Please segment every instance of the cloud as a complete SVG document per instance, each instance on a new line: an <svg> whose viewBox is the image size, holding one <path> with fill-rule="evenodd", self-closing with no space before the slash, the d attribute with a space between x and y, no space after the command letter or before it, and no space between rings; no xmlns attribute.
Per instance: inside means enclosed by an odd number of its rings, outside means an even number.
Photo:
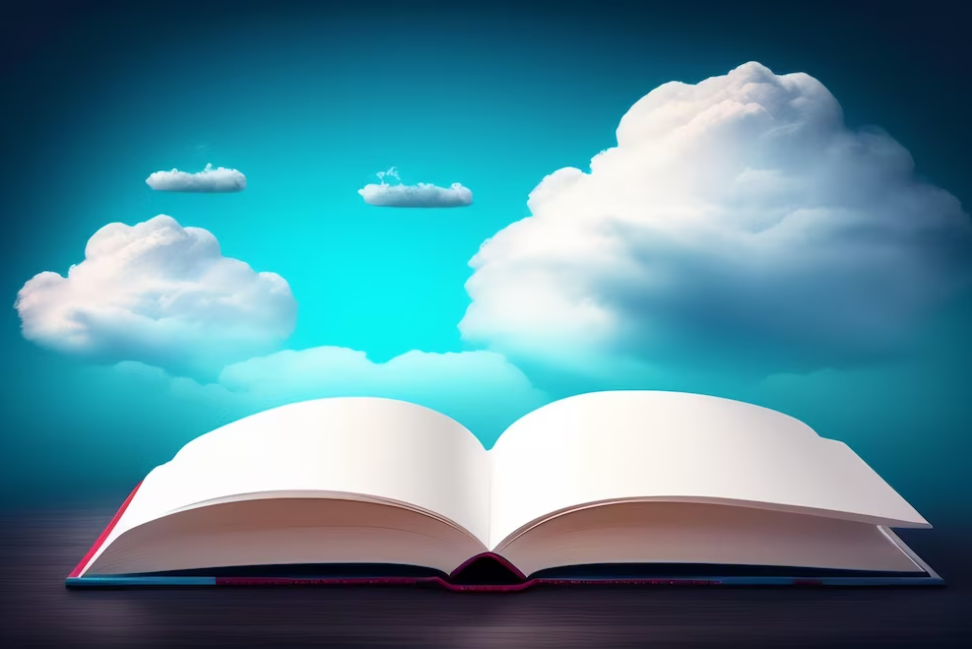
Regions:
<svg viewBox="0 0 972 649"><path fill-rule="evenodd" d="M525 375L500 354L486 351L447 353L408 352L383 363L372 362L364 352L338 347L317 347L298 351L288 350L230 365L223 370L215 383L203 384L188 378L173 378L160 369L140 363L119 363L114 369L126 378L168 387L172 394L187 403L204 404L226 414L228 420L265 409L302 400L339 396L371 396L401 399L435 409L463 423L487 444L491 444L506 427L519 417L549 401L549 396L533 386Z"/></svg>
<svg viewBox="0 0 972 649"><path fill-rule="evenodd" d="M420 183L415 185L391 184L385 182L385 177L391 177L400 181L396 170L393 166L389 171L377 173L381 184L369 184L358 191L367 203L375 206L409 208L444 208L469 206L473 203L472 191L458 183L454 183L448 188L439 187L432 184Z"/></svg>
<svg viewBox="0 0 972 649"><path fill-rule="evenodd" d="M246 176L238 170L219 167L214 169L211 164L207 164L203 171L192 173L180 171L176 168L169 171L158 171L153 173L146 179L146 183L153 189L157 191L209 193L239 192L246 188Z"/></svg>
<svg viewBox="0 0 972 649"><path fill-rule="evenodd" d="M878 129L851 130L844 124L840 104L820 82L803 73L777 75L759 63L749 63L695 85L673 82L656 88L627 111L617 129L617 145L593 157L589 172L567 167L549 175L529 194L530 217L508 226L486 242L470 263L475 270L466 287L472 301L460 325L463 337L520 358L624 359L629 362L710 366L724 362L763 371L797 370L851 363L892 352L906 341L921 317L968 284L972 247L972 224L954 196L917 178L907 149Z"/></svg>
<svg viewBox="0 0 972 649"><path fill-rule="evenodd" d="M207 230L182 226L169 216L161 215L133 226L113 222L97 231L87 243L84 261L71 267L66 277L54 272L43 272L30 279L19 291L15 305L21 319L24 337L42 346L97 362L140 361L174 371L192 373L218 370L226 364L273 350L290 335L295 325L297 304L285 279L274 273L253 271L245 262L223 256L217 239Z"/></svg>

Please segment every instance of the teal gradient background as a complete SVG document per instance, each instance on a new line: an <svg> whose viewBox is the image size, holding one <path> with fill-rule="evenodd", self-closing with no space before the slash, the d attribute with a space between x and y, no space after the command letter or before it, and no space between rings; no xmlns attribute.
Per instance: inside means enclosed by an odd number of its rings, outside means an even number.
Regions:
<svg viewBox="0 0 972 649"><path fill-rule="evenodd" d="M921 175L972 205L972 138L965 113L972 97L960 75L972 62L959 48L959 21L924 3L920 13L889 2L878 12L826 2L800 8L753 2L744 10L723 2L688 8L640 2L564 3L281 3L225 2L62 10L46 22L33 14L11 14L3 44L0 200L0 293L9 304L0 314L0 395L3 407L0 487L10 503L122 493L191 438L232 419L233 413L199 403L173 402L163 386L129 380L42 349L23 339L13 301L23 283L43 270L60 272L81 261L87 238L108 222L136 223L161 213L215 233L225 254L288 279L299 305L298 323L287 349L331 345L361 350L378 363L412 350L451 352L469 350L456 327L470 301L463 285L472 272L467 263L488 237L527 215L526 196L549 173L564 166L586 167L594 153L613 145L618 120L636 100L670 79L693 83L756 59L778 73L805 71L822 81L841 102L849 126L880 125L911 151ZM824 435L846 441L938 527L960 520L972 494L966 466L972 454L972 296L964 295L916 331L915 347L880 365L742 380L730 375L655 378L641 387L697 391L753 401L800 417ZM364 204L356 191L393 165L407 182L462 183L474 191L475 205L458 210L386 211ZM232 196L152 193L144 181L150 172L165 169L199 170L207 163L240 169L248 176L247 190ZM552 376L523 365L533 384L555 398L612 384ZM484 394L481 410L462 422L489 444L503 428L486 416L493 406Z"/></svg>

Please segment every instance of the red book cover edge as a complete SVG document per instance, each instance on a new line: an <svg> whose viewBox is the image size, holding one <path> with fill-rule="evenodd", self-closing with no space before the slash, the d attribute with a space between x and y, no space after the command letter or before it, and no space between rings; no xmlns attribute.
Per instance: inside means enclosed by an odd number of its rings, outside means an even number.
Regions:
<svg viewBox="0 0 972 649"><path fill-rule="evenodd" d="M87 553L67 577L69 578L77 578L104 543L128 507L142 483L139 482L120 507L104 530Z"/></svg>

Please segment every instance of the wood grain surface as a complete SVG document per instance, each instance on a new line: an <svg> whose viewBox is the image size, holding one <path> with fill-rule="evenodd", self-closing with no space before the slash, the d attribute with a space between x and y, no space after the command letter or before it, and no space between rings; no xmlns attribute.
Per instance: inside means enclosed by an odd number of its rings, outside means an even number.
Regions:
<svg viewBox="0 0 972 649"><path fill-rule="evenodd" d="M543 589L511 594L468 594L399 588L291 588L68 591L62 580L92 543L115 509L111 506L93 509L25 511L0 515L0 557L5 567L0 587L0 647L222 647L229 646L426 647L460 649L510 648L715 647L873 646L962 647L972 639L972 581L963 570L970 538L948 538L938 530L905 539L951 582L943 589L865 589L684 587Z"/></svg>

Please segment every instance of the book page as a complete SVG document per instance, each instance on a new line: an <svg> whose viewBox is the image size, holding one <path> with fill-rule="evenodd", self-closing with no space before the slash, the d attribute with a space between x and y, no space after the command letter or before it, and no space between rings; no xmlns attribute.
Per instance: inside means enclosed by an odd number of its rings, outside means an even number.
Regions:
<svg viewBox="0 0 972 649"><path fill-rule="evenodd" d="M128 529L162 516L201 504L286 495L333 497L334 493L381 502L401 503L435 515L457 525L485 544L488 529L490 471L488 454L476 437L454 420L432 410L400 401L364 397L323 399L284 406L247 417L190 441L170 462L151 471L101 550Z"/></svg>
<svg viewBox="0 0 972 649"><path fill-rule="evenodd" d="M549 404L513 423L491 450L493 469L490 547L495 548L508 537L551 514L589 503L643 499L695 502L753 504L783 511L813 512L867 522L903 526L928 526L927 522L850 449L842 443L822 438L806 425L781 413L744 403L700 395L650 391L617 391L585 394Z"/></svg>
<svg viewBox="0 0 972 649"><path fill-rule="evenodd" d="M185 510L140 525L116 540L87 569L85 574L106 575L266 565L376 563L415 565L434 568L448 574L471 557L485 550L480 542L446 523L405 508L370 502L305 497L297 498L277 497L224 503Z"/></svg>
<svg viewBox="0 0 972 649"><path fill-rule="evenodd" d="M717 564L883 571L922 572L921 568L875 525L846 520L744 507L676 502L627 502L617 504L584 508L553 518L533 528L499 551L527 575L549 568L604 563L646 563Z"/></svg>

